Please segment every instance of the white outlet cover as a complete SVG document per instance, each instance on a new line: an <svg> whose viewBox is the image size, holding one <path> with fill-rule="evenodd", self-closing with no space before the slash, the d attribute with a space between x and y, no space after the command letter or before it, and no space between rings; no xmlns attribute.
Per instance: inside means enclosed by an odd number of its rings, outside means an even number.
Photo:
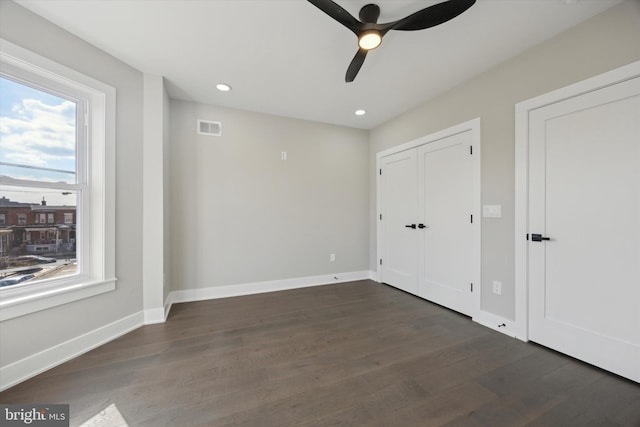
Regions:
<svg viewBox="0 0 640 427"><path fill-rule="evenodd" d="M483 217L488 218L500 218L501 216L501 205L483 205Z"/></svg>
<svg viewBox="0 0 640 427"><path fill-rule="evenodd" d="M497 295L501 295L502 293L502 283L498 281L493 281L493 293Z"/></svg>

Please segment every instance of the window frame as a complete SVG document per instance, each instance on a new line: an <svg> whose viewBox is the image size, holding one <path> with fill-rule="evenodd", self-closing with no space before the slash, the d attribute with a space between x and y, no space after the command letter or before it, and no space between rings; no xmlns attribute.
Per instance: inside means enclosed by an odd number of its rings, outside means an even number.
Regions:
<svg viewBox="0 0 640 427"><path fill-rule="evenodd" d="M115 262L115 125L116 92L113 87L92 78L0 38L0 73L14 80L27 82L31 86L68 95L85 102L82 109L83 128L84 142L77 147L77 182L84 186L78 194L76 219L80 232L76 237L79 262L77 275L48 279L15 287L0 288L0 321L6 320L111 291L116 289ZM42 186L42 182L19 181L8 178L0 178L0 184ZM69 185L76 190L79 185Z"/></svg>

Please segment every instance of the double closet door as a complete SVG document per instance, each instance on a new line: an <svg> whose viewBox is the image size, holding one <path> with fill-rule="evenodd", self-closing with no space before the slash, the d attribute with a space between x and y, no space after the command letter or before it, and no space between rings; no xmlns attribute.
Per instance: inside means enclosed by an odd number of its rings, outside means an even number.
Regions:
<svg viewBox="0 0 640 427"><path fill-rule="evenodd" d="M473 310L472 286L474 270L473 241L474 237L472 220L474 179L472 153L472 131L465 131L404 151L382 157L379 164L380 208L379 216L380 226L379 267L380 281L470 316Z"/></svg>

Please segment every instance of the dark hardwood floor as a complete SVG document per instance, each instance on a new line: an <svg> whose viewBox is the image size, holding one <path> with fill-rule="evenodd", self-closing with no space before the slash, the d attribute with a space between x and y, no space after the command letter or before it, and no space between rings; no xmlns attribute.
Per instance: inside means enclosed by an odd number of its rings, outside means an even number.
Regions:
<svg viewBox="0 0 640 427"><path fill-rule="evenodd" d="M114 402L130 426L317 426L341 425L362 426L640 426L640 385L534 344L520 342L472 322L466 317L384 285L369 281L349 283L249 296L174 305L167 323L145 326L73 360L1 393L0 403L70 403L72 425L78 425Z"/></svg>

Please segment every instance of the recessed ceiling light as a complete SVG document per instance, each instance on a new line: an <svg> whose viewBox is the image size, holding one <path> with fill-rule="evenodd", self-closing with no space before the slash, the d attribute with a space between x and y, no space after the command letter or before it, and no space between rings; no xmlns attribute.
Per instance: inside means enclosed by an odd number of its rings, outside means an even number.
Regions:
<svg viewBox="0 0 640 427"><path fill-rule="evenodd" d="M358 109L360 110L356 110L355 113L358 116L362 116L366 114L366 111L362 109Z"/></svg>
<svg viewBox="0 0 640 427"><path fill-rule="evenodd" d="M231 90L231 86L227 85L229 84L222 83L220 83L216 85L216 88L220 91L226 92Z"/></svg>

